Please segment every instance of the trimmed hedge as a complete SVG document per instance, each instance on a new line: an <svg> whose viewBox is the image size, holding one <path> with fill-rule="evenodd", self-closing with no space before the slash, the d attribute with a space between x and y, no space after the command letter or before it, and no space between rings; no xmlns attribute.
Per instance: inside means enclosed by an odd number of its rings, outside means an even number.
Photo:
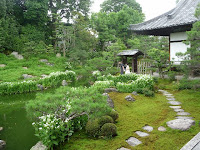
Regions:
<svg viewBox="0 0 200 150"><path fill-rule="evenodd" d="M46 77L38 80L36 81L31 80L27 81L15 82L5 82L0 84L0 95L7 94L11 94L22 93L29 92L39 90L41 89L37 86L39 84L45 87L51 87L61 85L62 80L71 81L71 82L75 82L76 76L75 72L71 71L67 71L65 72L54 72L50 74Z"/></svg>

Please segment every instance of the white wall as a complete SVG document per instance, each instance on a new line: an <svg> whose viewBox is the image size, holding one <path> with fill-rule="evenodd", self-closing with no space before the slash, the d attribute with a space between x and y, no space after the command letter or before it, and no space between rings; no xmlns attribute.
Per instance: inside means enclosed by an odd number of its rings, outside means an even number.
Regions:
<svg viewBox="0 0 200 150"><path fill-rule="evenodd" d="M180 41L185 40L187 39L187 35L186 32L179 32L177 33L171 33L170 36L170 61L173 61L175 65L176 64L180 64L181 60L182 62L184 58L183 57L181 58L176 56L176 53L181 52L181 53L185 53L186 52L188 47L190 46L188 45L187 45Z"/></svg>

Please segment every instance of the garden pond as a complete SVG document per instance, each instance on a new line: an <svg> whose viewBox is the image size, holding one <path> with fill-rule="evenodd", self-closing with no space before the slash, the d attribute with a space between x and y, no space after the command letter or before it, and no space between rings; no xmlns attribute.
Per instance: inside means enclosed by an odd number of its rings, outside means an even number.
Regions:
<svg viewBox="0 0 200 150"><path fill-rule="evenodd" d="M34 135L35 132L31 122L30 121L27 116L27 114L25 108L25 104L29 101L35 99L38 92L33 92L31 93L20 94L8 95L0 95L0 127L3 127L3 131L0 131L0 139L6 141L6 150L27 150L37 143L39 139ZM48 89L50 90L42 91L44 93L51 92L52 92L56 89Z"/></svg>

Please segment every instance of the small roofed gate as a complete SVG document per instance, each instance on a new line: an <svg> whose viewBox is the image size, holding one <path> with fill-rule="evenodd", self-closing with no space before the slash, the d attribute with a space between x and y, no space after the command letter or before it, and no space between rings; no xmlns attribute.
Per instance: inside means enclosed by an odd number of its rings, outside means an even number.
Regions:
<svg viewBox="0 0 200 150"><path fill-rule="evenodd" d="M138 66L138 74L152 74L152 70L151 69L152 63L145 60L140 60L137 62Z"/></svg>
<svg viewBox="0 0 200 150"><path fill-rule="evenodd" d="M127 64L127 57L132 57L132 66L131 64L132 68L132 72L138 73L138 66L137 61L138 63L137 59L138 61L138 56L143 55L143 53L137 49L133 49L135 50L125 50L119 53L119 54L117 55L122 57L122 62L123 64Z"/></svg>

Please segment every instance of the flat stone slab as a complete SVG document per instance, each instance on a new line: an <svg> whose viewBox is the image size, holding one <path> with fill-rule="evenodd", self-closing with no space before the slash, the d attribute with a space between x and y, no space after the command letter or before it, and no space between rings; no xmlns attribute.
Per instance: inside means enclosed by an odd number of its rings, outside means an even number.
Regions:
<svg viewBox="0 0 200 150"><path fill-rule="evenodd" d="M149 136L149 134L144 132L138 131L135 132L138 136L143 137Z"/></svg>
<svg viewBox="0 0 200 150"><path fill-rule="evenodd" d="M195 121L190 119L174 119L176 120L172 120L168 122L167 121L167 126L173 129L181 130L184 131L190 129L191 126L195 124Z"/></svg>
<svg viewBox="0 0 200 150"><path fill-rule="evenodd" d="M153 127L149 126L145 126L141 129L143 129L149 132L153 131Z"/></svg>
<svg viewBox="0 0 200 150"><path fill-rule="evenodd" d="M130 150L130 149L122 147L118 149L116 150Z"/></svg>
<svg viewBox="0 0 200 150"><path fill-rule="evenodd" d="M142 143L142 142L138 140L138 139L134 137L131 137L127 140L126 141L129 145L134 147Z"/></svg>
<svg viewBox="0 0 200 150"><path fill-rule="evenodd" d="M166 128L162 126L160 126L159 128L158 126L158 131L164 132L165 130L166 132Z"/></svg>
<svg viewBox="0 0 200 150"><path fill-rule="evenodd" d="M184 112L184 110L182 109L174 109L175 112Z"/></svg>
<svg viewBox="0 0 200 150"><path fill-rule="evenodd" d="M171 108L176 109L180 109L182 107L180 106L168 106Z"/></svg>
<svg viewBox="0 0 200 150"><path fill-rule="evenodd" d="M173 96L173 94L167 93L162 94L165 96Z"/></svg>
<svg viewBox="0 0 200 150"><path fill-rule="evenodd" d="M167 98L168 101L175 101L177 99L173 98Z"/></svg>
<svg viewBox="0 0 200 150"><path fill-rule="evenodd" d="M36 145L31 148L30 150L46 150L48 148L44 145L43 144L40 140Z"/></svg>
<svg viewBox="0 0 200 150"><path fill-rule="evenodd" d="M187 144L183 146L180 150L200 150L200 132L190 140Z"/></svg>
<svg viewBox="0 0 200 150"><path fill-rule="evenodd" d="M177 115L184 116L190 115L190 113L186 112L178 112Z"/></svg>
<svg viewBox="0 0 200 150"><path fill-rule="evenodd" d="M193 117L183 116L177 116L176 119L193 119Z"/></svg>
<svg viewBox="0 0 200 150"><path fill-rule="evenodd" d="M178 105L183 104L181 102L177 101L169 101L168 103L172 105Z"/></svg>
<svg viewBox="0 0 200 150"><path fill-rule="evenodd" d="M2 68L6 66L5 64L0 64L0 68L1 66Z"/></svg>

